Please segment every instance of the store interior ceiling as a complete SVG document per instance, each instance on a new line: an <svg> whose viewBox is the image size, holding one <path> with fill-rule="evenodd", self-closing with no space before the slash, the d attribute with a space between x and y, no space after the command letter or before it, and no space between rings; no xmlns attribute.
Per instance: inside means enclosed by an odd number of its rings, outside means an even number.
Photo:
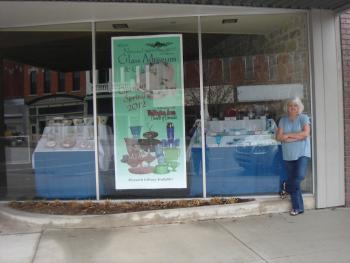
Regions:
<svg viewBox="0 0 350 263"><path fill-rule="evenodd" d="M22 63L64 72L83 70L91 70L92 64L91 23L77 23L75 24L67 24L23 27L0 30L0 56ZM152 34L183 33L183 43L187 43L184 49L184 61L198 58L198 44L197 17L176 18L148 19L112 21L100 22L96 23L96 44L97 68L106 68L110 66L110 38L114 36L147 35ZM206 38L203 38L203 47L211 47L222 41L228 36L247 37L263 35L282 27L292 19L297 14L275 14L273 15L246 15L224 16L208 16L201 18L201 29Z"/></svg>

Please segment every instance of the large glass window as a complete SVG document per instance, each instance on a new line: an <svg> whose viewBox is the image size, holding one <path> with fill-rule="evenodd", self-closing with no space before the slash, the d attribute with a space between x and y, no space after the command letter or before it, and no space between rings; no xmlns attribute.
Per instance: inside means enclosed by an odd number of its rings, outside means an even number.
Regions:
<svg viewBox="0 0 350 263"><path fill-rule="evenodd" d="M275 138L276 128L280 119L285 113L283 109L284 100L297 96L301 98L305 106L305 113L311 116L307 39L306 15L285 14L280 15L213 16L201 18L202 27L204 80L206 123L206 170L207 192L209 196L224 195L244 195L277 194L280 190L282 182L286 179L285 170L280 143ZM303 184L303 191L312 192L312 176L311 165L306 179ZM224 24L223 21L232 21Z"/></svg>
<svg viewBox="0 0 350 263"><path fill-rule="evenodd" d="M5 110L0 119L0 155L5 156L6 166L0 174L1 192L8 199L46 198L55 199L94 198L96 194L95 167L95 141L98 145L99 185L101 198L135 198L203 197L204 192L208 196L253 195L276 195L286 177L280 143L275 140L276 127L284 114L283 105L285 99L296 96L301 98L305 106L305 114L311 116L311 101L309 75L307 21L305 14L282 14L277 15L201 16L201 36L198 40L198 17L96 22L96 105L93 104L93 79L90 23L34 27L0 31L0 38L9 40L4 44L0 43L0 52L5 59L1 60L4 91L1 101ZM312 192L312 172L310 163L307 176L302 185L304 192ZM98 136L94 137L94 122L97 123ZM93 108L97 108L97 120L93 119ZM201 119L201 105L204 113ZM199 41L203 47L199 51Z"/></svg>
<svg viewBox="0 0 350 263"><path fill-rule="evenodd" d="M0 145L0 153L4 153L5 165L1 165L0 175L2 199L34 199L38 198L49 199L95 198L95 187L94 152L92 118L86 114L85 87L71 96L73 88L73 72L86 72L92 69L91 23L72 24L18 28L14 29L2 29L0 33L0 39L6 39L6 43L2 41L0 45L1 63L4 69L1 73L4 80L1 85L4 94L0 102L5 110L0 119L0 128L5 127L1 130ZM64 73L68 77L64 84ZM56 92L64 92L64 95Z"/></svg>

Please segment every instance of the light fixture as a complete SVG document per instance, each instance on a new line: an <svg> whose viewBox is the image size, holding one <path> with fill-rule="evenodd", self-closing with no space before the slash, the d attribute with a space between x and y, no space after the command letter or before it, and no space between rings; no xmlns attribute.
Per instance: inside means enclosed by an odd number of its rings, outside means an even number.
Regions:
<svg viewBox="0 0 350 263"><path fill-rule="evenodd" d="M238 19L234 18L230 19L224 19L222 20L222 24L224 24L237 23L238 21Z"/></svg>
<svg viewBox="0 0 350 263"><path fill-rule="evenodd" d="M112 24L113 29L128 29L129 28L127 24L123 23L121 24Z"/></svg>

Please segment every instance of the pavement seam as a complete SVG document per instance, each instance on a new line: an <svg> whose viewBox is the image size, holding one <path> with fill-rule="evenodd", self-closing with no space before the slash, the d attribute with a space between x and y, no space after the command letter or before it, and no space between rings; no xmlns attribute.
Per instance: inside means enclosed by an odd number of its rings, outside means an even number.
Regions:
<svg viewBox="0 0 350 263"><path fill-rule="evenodd" d="M30 262L30 263L34 263L35 261L35 260L39 246L39 244L41 241L43 234L43 233L45 230L46 229L42 229L39 233L40 233L40 235L35 245L34 253L32 258Z"/></svg>
<svg viewBox="0 0 350 263"><path fill-rule="evenodd" d="M38 234L42 232L40 231L37 231L33 232L22 232L8 233L0 234L0 238L1 236L5 236L20 235L25 235Z"/></svg>
<svg viewBox="0 0 350 263"><path fill-rule="evenodd" d="M215 223L232 237L241 244L256 255L257 256L266 263L270 263L266 259L253 249L240 239L236 236L227 228L222 224L216 220L214 220Z"/></svg>

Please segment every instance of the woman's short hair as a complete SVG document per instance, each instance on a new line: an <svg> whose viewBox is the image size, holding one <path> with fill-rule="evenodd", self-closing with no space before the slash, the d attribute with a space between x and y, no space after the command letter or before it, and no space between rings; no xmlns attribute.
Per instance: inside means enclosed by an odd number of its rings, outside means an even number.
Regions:
<svg viewBox="0 0 350 263"><path fill-rule="evenodd" d="M295 98L287 99L285 102L284 106L284 110L287 114L288 112L288 105L292 103L292 104L296 104L298 107L298 112L299 114L303 112L304 110L304 106L300 98L298 97L293 97Z"/></svg>

